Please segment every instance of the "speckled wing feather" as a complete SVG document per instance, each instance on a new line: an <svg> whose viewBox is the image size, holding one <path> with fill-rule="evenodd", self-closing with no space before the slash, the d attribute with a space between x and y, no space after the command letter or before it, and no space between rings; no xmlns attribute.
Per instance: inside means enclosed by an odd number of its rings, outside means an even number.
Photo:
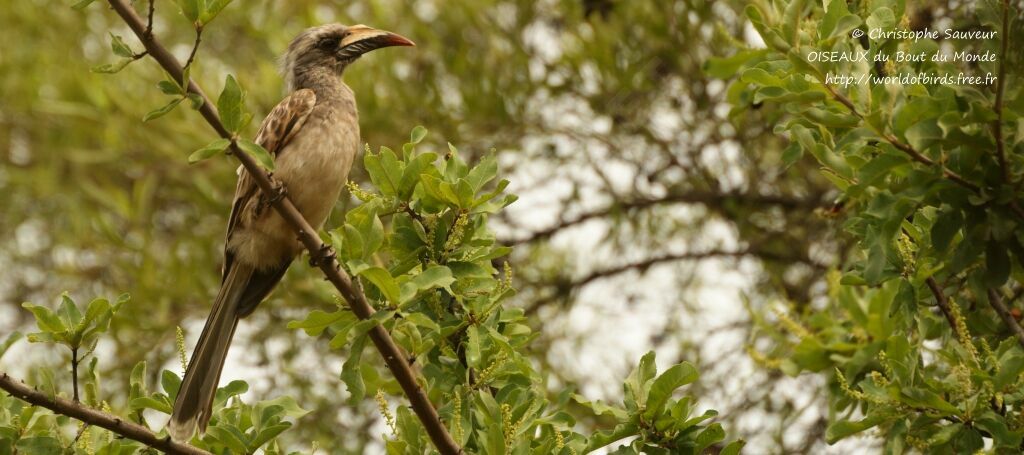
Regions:
<svg viewBox="0 0 1024 455"><path fill-rule="evenodd" d="M273 156L277 158L286 145L300 130L316 103L316 95L311 89L302 89L294 92L277 104L263 121L254 141L262 146ZM239 176L232 209L229 218L226 235L226 239L230 239L235 228L238 224L240 215L245 207L252 202L252 198L257 197L260 193L257 185L243 167L239 166L237 172ZM226 249L227 241L225 241L225 260L222 279L226 277L233 258L231 253Z"/></svg>

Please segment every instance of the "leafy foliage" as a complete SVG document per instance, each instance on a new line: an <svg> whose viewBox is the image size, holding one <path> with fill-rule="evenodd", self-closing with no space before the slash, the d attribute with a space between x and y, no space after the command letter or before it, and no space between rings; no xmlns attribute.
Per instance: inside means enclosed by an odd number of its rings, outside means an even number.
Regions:
<svg viewBox="0 0 1024 455"><path fill-rule="evenodd" d="M697 453L725 438L720 425L703 426L699 423L715 415L713 411L691 419L693 397L673 401L672 392L697 378L696 369L688 363L677 365L656 377L653 353L647 355L627 382L625 409L587 403L595 413L614 418L615 429L588 438L574 431L575 419L564 410L565 395L560 403L549 403L542 388L543 378L521 353L536 336L527 324L521 308L504 308L502 302L513 293L510 268L502 273L495 269L491 260L507 255L510 248L499 245L487 225L487 218L517 199L512 195L502 195L509 181L497 179L496 159L491 153L472 167L463 161L454 145L444 154L417 151L427 132L423 127L415 128L400 155L386 147L364 154L364 165L378 192L369 192L351 184L349 189L364 202L346 213L346 223L329 234L347 271L359 278L378 312L370 319L362 322L343 305L331 312L313 311L305 319L288 324L314 336L330 337L331 348L352 347L340 374L354 403L364 398L368 391L400 392L397 384L361 358L371 326L382 325L422 370L428 395L436 402L446 403L438 410L455 440L471 453L586 453L628 437L639 437L615 453ZM408 409L400 405L394 420L385 401L381 406L394 434L387 444L388 454L424 453L431 446L424 430Z"/></svg>
<svg viewBox="0 0 1024 455"><path fill-rule="evenodd" d="M72 454L119 454L146 453L144 446L103 429L89 426L25 403L7 394L0 395L0 453L50 454L60 452ZM259 449L268 454L283 454L276 437L293 425L284 418L298 419L307 414L290 396L248 405L239 397L249 389L244 381L234 381L217 390L210 427L202 438L193 440L193 444L214 453L254 453ZM65 293L57 312L42 306L24 304L32 313L41 332L29 334L29 341L68 345L73 349L92 343L91 354L99 337L107 332L112 314L129 300L126 293L112 307L106 299L95 299L83 310ZM150 392L147 384L146 361L137 364L131 371L125 412L136 423L150 428L144 413L150 410L149 419L153 419L152 413L169 415L181 381L178 375L168 370L160 371L160 391ZM111 412L110 402L117 399L103 396L97 369L98 357L92 357L82 385L86 391L84 405ZM53 395L62 395L52 371L46 370L47 382L41 387ZM69 441L67 434L75 434Z"/></svg>
<svg viewBox="0 0 1024 455"><path fill-rule="evenodd" d="M763 324L764 333L775 340L769 361L786 373L821 372L830 376L832 421L825 437L831 443L877 426L883 434L887 454L916 450L932 453L972 453L991 446L997 453L1018 453L1024 433L1024 397L1019 392L1024 373L1024 352L1011 329L1019 330L1019 315L1001 318L997 307L1019 295L1024 276L1024 238L1021 181L1024 136L1017 126L1024 112L1018 72L1006 71L1005 79L988 85L865 83L839 87L832 75L1003 74L1003 65L1011 68L1020 63L1000 48L1010 37L1002 17L1012 13L995 2L979 2L976 13L982 28L999 31L996 40L951 40L952 52L996 55L1000 58L976 64L930 58L921 62L879 61L875 55L946 53L935 40L898 40L871 31L890 32L910 26L904 2L878 1L849 5L844 1L807 2L795 1L753 2L745 12L768 47L709 62L708 71L725 77L725 67L739 74L730 89L736 119L761 103L776 105L777 132L787 134L791 143L785 159L790 163L809 153L839 191L834 215L843 217L845 230L859 242L853 257L830 275L826 311L778 311L777 324ZM867 52L869 59L827 61L808 57L826 51L845 53Z"/></svg>

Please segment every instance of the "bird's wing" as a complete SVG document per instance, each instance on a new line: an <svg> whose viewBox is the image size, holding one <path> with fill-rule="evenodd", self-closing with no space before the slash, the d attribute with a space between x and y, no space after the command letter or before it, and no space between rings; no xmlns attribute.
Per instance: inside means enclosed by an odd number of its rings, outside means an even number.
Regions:
<svg viewBox="0 0 1024 455"><path fill-rule="evenodd" d="M301 89L292 93L276 105L263 121L256 136L255 142L263 147L276 159L288 143L300 130L316 103L316 95L311 89ZM227 247L228 242L241 221L242 215L248 206L256 207L255 203L261 192L249 173L240 165L237 172L239 176L231 213L229 217L225 246L225 261L222 275L226 277L233 258Z"/></svg>

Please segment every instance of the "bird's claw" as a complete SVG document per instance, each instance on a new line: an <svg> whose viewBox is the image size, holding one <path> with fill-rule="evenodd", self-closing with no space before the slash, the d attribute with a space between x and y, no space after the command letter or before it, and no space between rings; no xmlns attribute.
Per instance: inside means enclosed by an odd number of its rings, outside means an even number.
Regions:
<svg viewBox="0 0 1024 455"><path fill-rule="evenodd" d="M275 203L285 198L288 193L287 188L284 183L278 180L273 178L272 174L269 175L273 189L273 193L268 197L268 203L271 204Z"/></svg>
<svg viewBox="0 0 1024 455"><path fill-rule="evenodd" d="M331 262L336 258L336 254L332 247L327 244L323 244L315 254L311 253L309 261L310 266L317 267L323 264Z"/></svg>

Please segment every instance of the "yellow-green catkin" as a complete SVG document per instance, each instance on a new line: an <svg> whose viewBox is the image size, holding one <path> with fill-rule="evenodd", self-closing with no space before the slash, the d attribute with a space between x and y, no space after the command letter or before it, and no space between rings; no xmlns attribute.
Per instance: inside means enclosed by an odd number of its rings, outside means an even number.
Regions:
<svg viewBox="0 0 1024 455"><path fill-rule="evenodd" d="M351 194L358 199L363 202L367 202L375 198L375 195L362 189L358 184L352 181L347 181L345 186Z"/></svg>
<svg viewBox="0 0 1024 455"><path fill-rule="evenodd" d="M992 367L996 375L1000 372L1000 366L998 361L995 355L986 339L982 338L980 340L981 350L984 356L986 363Z"/></svg>
<svg viewBox="0 0 1024 455"><path fill-rule="evenodd" d="M788 314L779 308L773 306L772 310L785 330L793 334L802 340L808 338L812 337L811 332L796 321L791 318Z"/></svg>
<svg viewBox="0 0 1024 455"><path fill-rule="evenodd" d="M501 405L501 411L503 426L503 432L506 450L506 454L510 454L513 442L518 432L519 428L523 423L522 419L512 423L512 409L510 405L506 403Z"/></svg>
<svg viewBox="0 0 1024 455"><path fill-rule="evenodd" d="M183 330L180 326L176 326L176 346L182 370L184 373L187 369L188 361L185 346L185 342Z"/></svg>
<svg viewBox="0 0 1024 455"><path fill-rule="evenodd" d="M79 424L79 430L80 435L76 445L79 450L85 453L89 454L93 454L95 452L92 448L92 439L90 436L88 429L88 425L83 422Z"/></svg>
<svg viewBox="0 0 1024 455"><path fill-rule="evenodd" d="M954 319L958 340L967 352L975 365L980 365L978 359L979 355L976 347L972 341L970 333L967 326L966 320L961 312L958 304L951 298L949 300L949 308L951 315Z"/></svg>
<svg viewBox="0 0 1024 455"><path fill-rule="evenodd" d="M465 232L465 229L468 223L468 213L465 211L460 211L458 216L455 221L444 248L446 252L452 250L461 242Z"/></svg>
<svg viewBox="0 0 1024 455"><path fill-rule="evenodd" d="M916 266L915 253L915 247L911 238L905 233L901 233L897 241L897 247L898 253L904 264L902 274L905 278L913 275Z"/></svg>
<svg viewBox="0 0 1024 455"><path fill-rule="evenodd" d="M854 399L859 400L865 400L866 398L864 393L860 391L852 389L849 384L846 377L843 374L837 367L835 370L837 380L839 383L841 390L848 396Z"/></svg>
<svg viewBox="0 0 1024 455"><path fill-rule="evenodd" d="M758 351L752 346L747 345L746 350L749 357L759 366L770 369L776 369L780 368L781 360L773 358L770 358Z"/></svg>
<svg viewBox="0 0 1024 455"><path fill-rule="evenodd" d="M378 389L375 398L380 412L391 431L393 436L397 437L397 429L395 425L394 417L391 413L382 389Z"/></svg>
<svg viewBox="0 0 1024 455"><path fill-rule="evenodd" d="M453 394L452 398L453 402L453 435L456 441L461 441L463 437L462 420L461 416L462 414L462 401L461 394L457 389Z"/></svg>
<svg viewBox="0 0 1024 455"><path fill-rule="evenodd" d="M475 386L477 387L481 387L488 383L493 377L498 368L499 368L508 360L508 355L506 351L500 351L495 357L493 362L484 369L478 376Z"/></svg>

